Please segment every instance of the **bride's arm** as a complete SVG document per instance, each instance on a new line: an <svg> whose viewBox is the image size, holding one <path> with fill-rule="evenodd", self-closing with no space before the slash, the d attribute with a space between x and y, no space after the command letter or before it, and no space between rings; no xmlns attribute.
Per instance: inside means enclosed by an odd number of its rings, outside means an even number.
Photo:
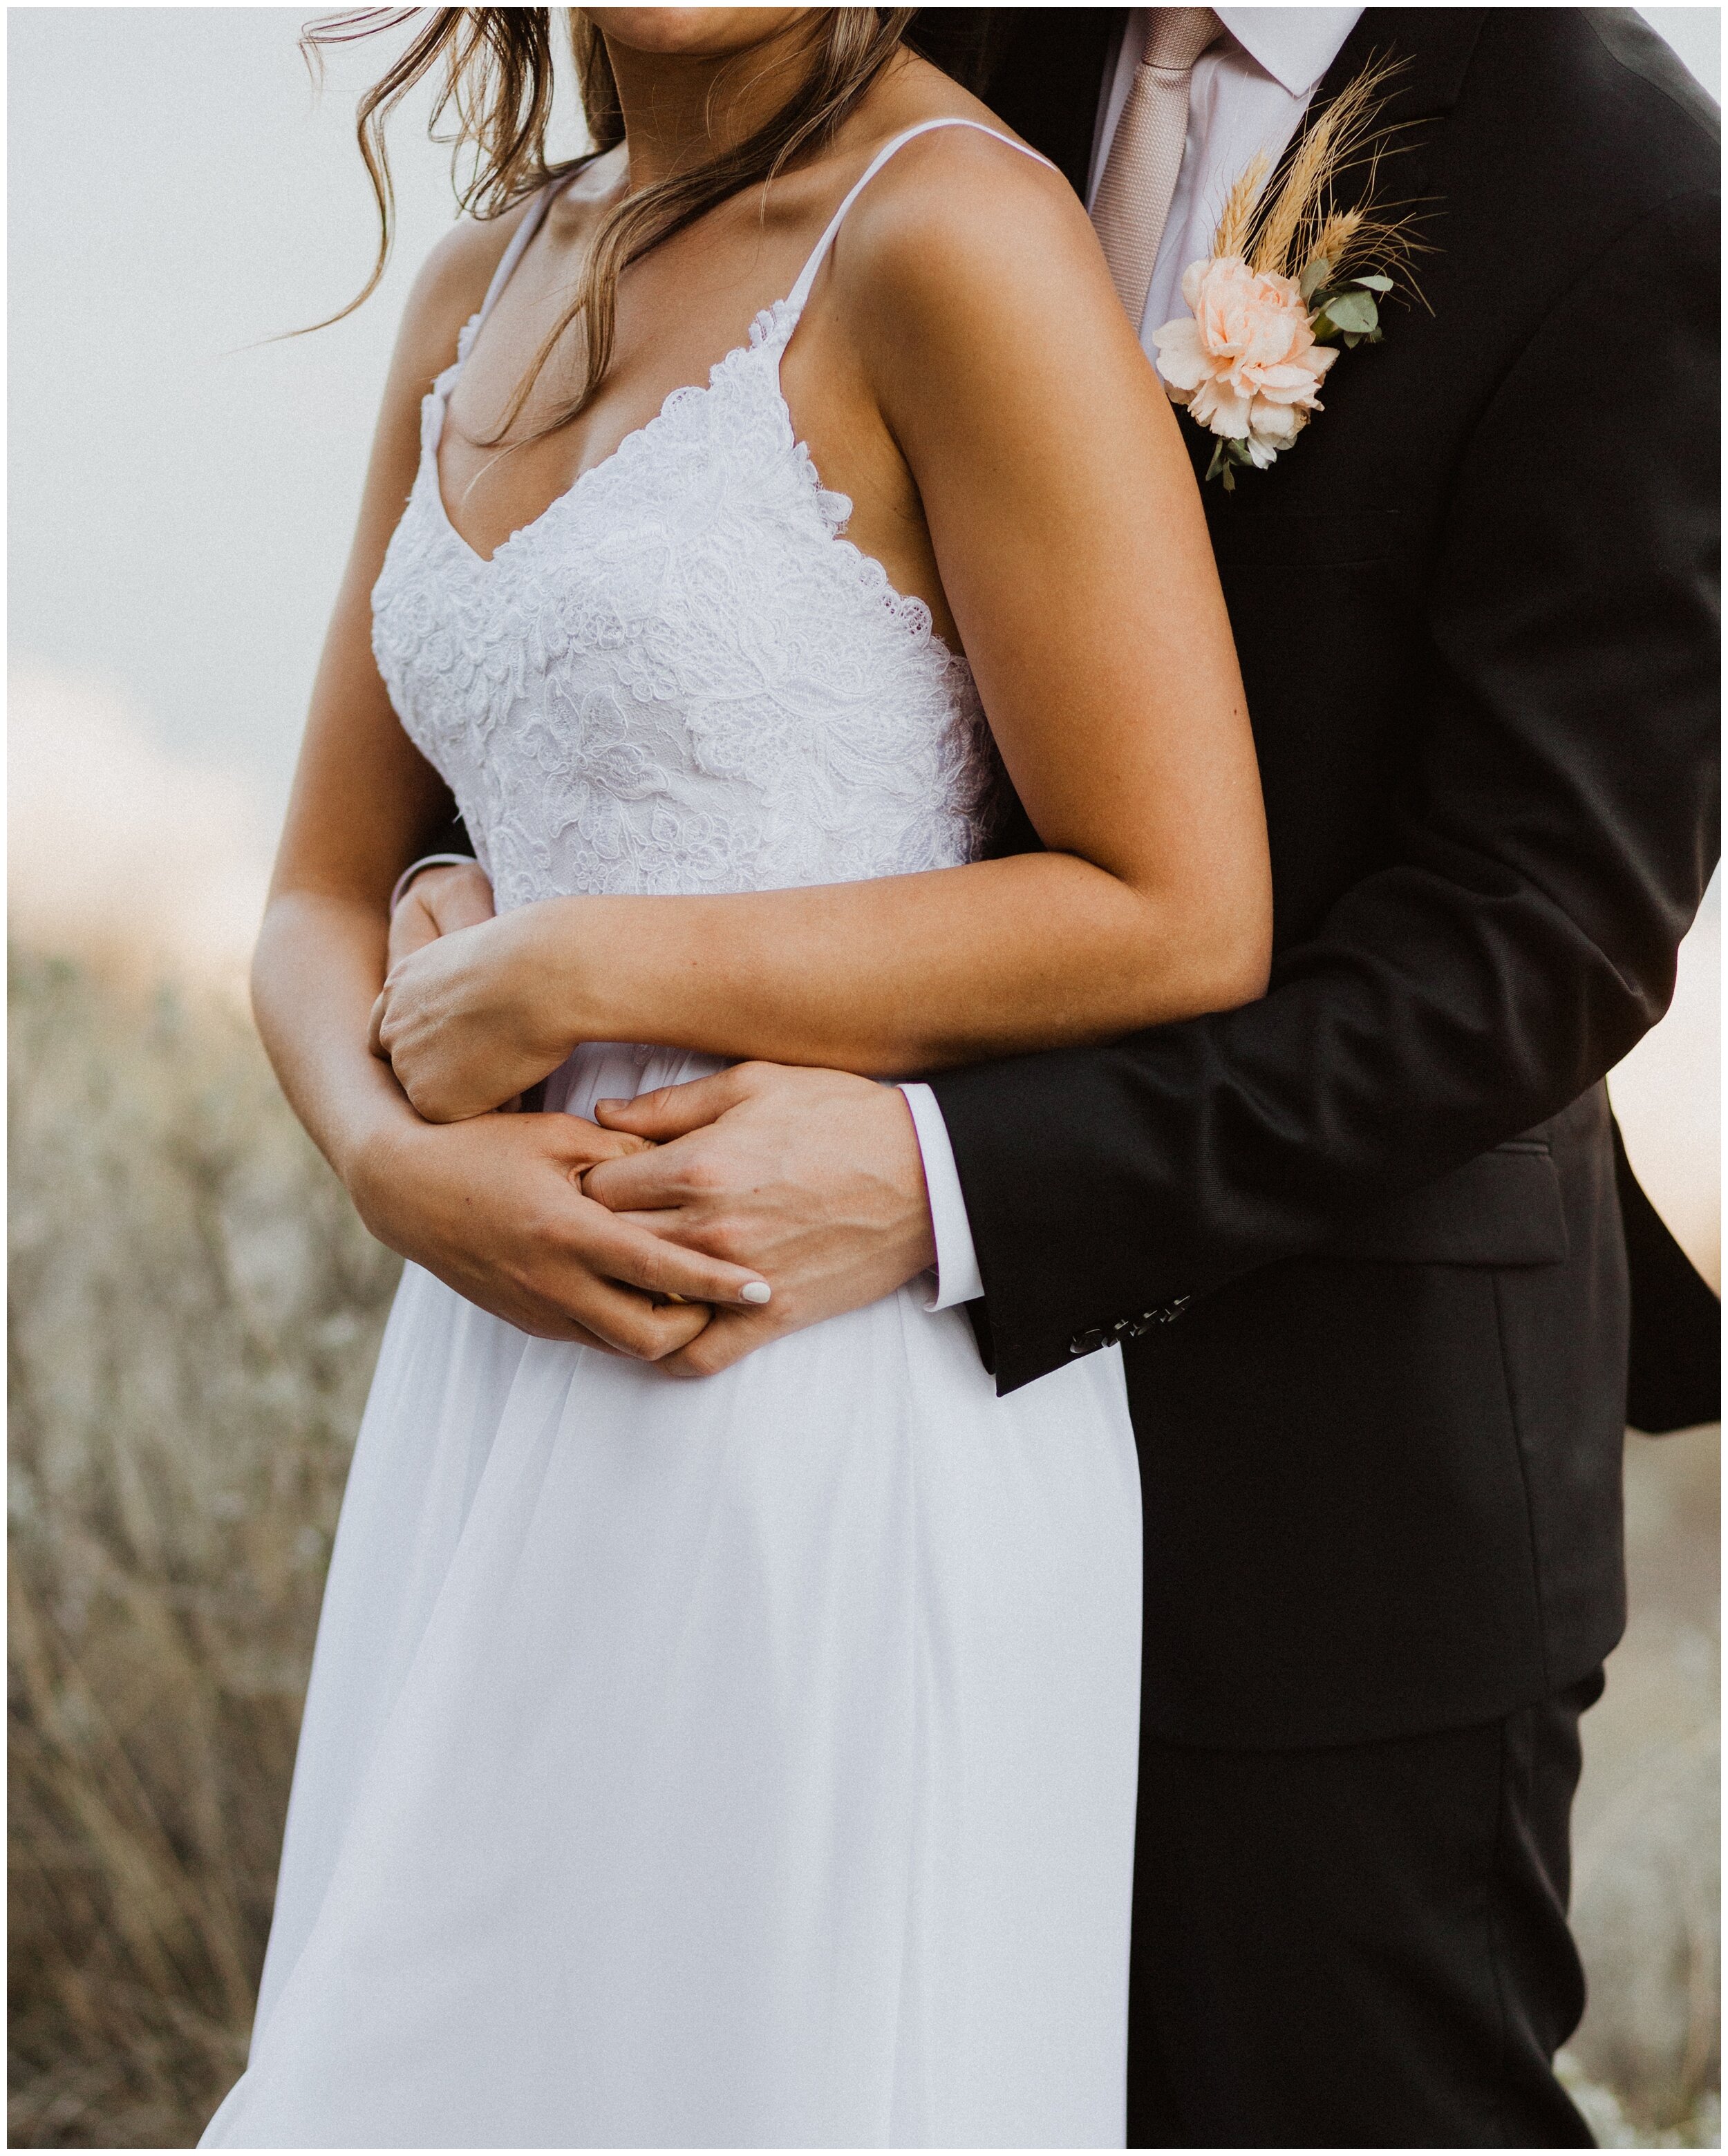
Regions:
<svg viewBox="0 0 1728 2156"><path fill-rule="evenodd" d="M708 1318L698 1302L740 1301L755 1275L686 1251L615 1217L580 1194L579 1176L597 1161L638 1147L570 1116L495 1115L438 1128L417 1116L388 1069L366 1052L366 1024L384 973L388 897L397 873L449 818L448 795L397 722L370 651L370 592L416 470L420 396L455 345L456 326L476 302L510 226L463 227L440 248L410 301L384 400L355 541L327 637L252 974L257 1027L291 1105L347 1185L371 1232L486 1308L528 1332L657 1358L687 1342ZM622 1283L684 1296L690 1306L659 1307Z"/></svg>
<svg viewBox="0 0 1728 2156"><path fill-rule="evenodd" d="M600 898L548 901L435 944L393 973L378 1029L411 1096L427 1114L460 1116L517 1091L586 1038L657 1041L716 1052L893 1075L1020 1050L1091 1042L1250 1000L1263 989L1270 946L1270 880L1254 745L1197 491L1170 407L1127 324L1079 204L1054 175L985 138L943 135L906 151L906 185L892 166L853 213L825 298L922 497L942 581L1007 768L1048 852L872 882L712 898Z"/></svg>

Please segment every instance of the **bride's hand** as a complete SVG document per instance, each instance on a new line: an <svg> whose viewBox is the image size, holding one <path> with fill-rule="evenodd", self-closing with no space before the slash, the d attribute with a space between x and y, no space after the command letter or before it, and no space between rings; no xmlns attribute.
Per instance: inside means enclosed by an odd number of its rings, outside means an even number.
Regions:
<svg viewBox="0 0 1728 2156"><path fill-rule="evenodd" d="M565 1037L548 1008L543 952L539 949L540 909L531 906L437 936L393 965L372 1013L370 1043L373 1054L388 1061L415 1111L428 1122L446 1124L500 1108L554 1070L576 1044Z"/></svg>
<svg viewBox="0 0 1728 2156"><path fill-rule="evenodd" d="M580 1189L584 1170L645 1147L648 1141L562 1114L481 1116L439 1127L401 1116L381 1127L346 1169L349 1191L368 1229L381 1241L433 1273L468 1301L531 1335L597 1346L655 1362L686 1348L709 1323L714 1307L759 1308L767 1291L758 1271L681 1247L615 1214Z"/></svg>
<svg viewBox="0 0 1728 2156"><path fill-rule="evenodd" d="M402 898L389 923L388 963L390 967L442 936L491 919L494 915L493 891L488 877L477 861L463 865L441 864L421 870Z"/></svg>

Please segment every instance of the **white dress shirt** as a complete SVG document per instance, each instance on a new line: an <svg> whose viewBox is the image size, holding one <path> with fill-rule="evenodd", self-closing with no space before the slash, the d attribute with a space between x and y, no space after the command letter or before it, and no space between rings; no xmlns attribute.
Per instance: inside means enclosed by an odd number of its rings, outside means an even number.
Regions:
<svg viewBox="0 0 1728 2156"><path fill-rule="evenodd" d="M1275 165L1297 130L1310 97L1363 12L1360 8L1225 7L1216 9L1227 34L1201 56L1192 71L1185 147L1139 327L1140 341L1150 354L1152 333L1181 312L1180 279L1188 264L1207 255L1224 196L1257 151ZM933 1310L980 1297L983 1286L951 1143L935 1096L927 1085L903 1086L920 1145L934 1232L938 1276ZM1146 10L1128 10L1101 97L1087 193L1089 208L1128 94L1143 34Z"/></svg>

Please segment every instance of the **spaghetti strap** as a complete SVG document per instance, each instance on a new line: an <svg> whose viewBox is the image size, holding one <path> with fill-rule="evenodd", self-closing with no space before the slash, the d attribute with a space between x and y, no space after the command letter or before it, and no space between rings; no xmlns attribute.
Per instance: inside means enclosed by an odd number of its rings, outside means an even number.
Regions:
<svg viewBox="0 0 1728 2156"><path fill-rule="evenodd" d="M496 266L480 308L472 322L473 333L477 335L544 218L550 204L568 176L559 176L543 186L517 227Z"/></svg>
<svg viewBox="0 0 1728 2156"><path fill-rule="evenodd" d="M981 122L957 116L933 118L907 129L883 146L843 198L801 272L784 305L794 317L800 314L807 301L815 278L846 216L866 186L901 148L919 136L939 128L959 126L982 131L1054 171L1052 162L1026 145Z"/></svg>

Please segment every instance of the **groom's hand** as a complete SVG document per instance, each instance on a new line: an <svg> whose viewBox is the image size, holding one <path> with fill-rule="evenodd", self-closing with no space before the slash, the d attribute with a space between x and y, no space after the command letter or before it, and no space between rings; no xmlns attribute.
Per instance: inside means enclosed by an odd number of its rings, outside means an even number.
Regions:
<svg viewBox="0 0 1728 2156"><path fill-rule="evenodd" d="M532 1336L597 1347L654 1363L687 1346L722 1307L749 1306L765 1289L759 1276L631 1225L583 1193L582 1177L599 1163L640 1150L643 1142L562 1113L483 1116L441 1126L401 1117L382 1127L349 1168L348 1186L363 1221L374 1237L433 1273L468 1301Z"/></svg>
<svg viewBox="0 0 1728 2156"><path fill-rule="evenodd" d="M583 1190L634 1224L768 1280L773 1301L760 1311L717 1308L707 1328L659 1367L676 1375L712 1375L772 1338L887 1295L934 1262L934 1242L918 1140L905 1098L897 1088L833 1070L748 1062L708 1078L597 1106L595 1119L605 1127L656 1141L654 1150L599 1163L584 1176Z"/></svg>

